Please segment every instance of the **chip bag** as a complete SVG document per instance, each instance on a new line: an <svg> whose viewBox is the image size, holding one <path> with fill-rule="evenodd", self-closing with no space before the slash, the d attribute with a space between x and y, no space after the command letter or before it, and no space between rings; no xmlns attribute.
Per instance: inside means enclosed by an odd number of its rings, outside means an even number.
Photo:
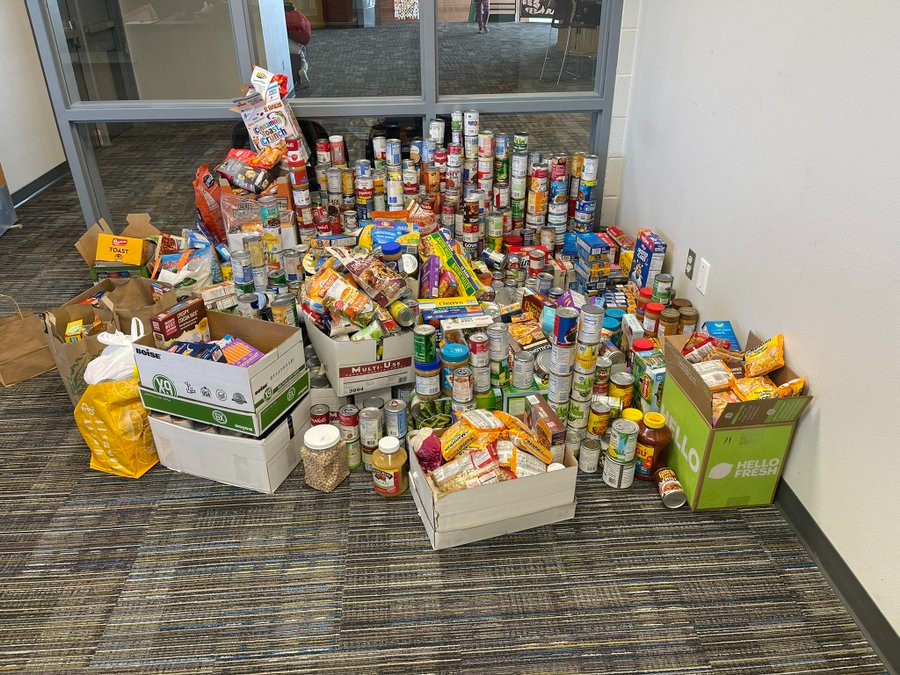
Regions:
<svg viewBox="0 0 900 675"><path fill-rule="evenodd" d="M375 317L375 307L372 301L365 295L349 284L336 272L330 268L322 268L313 280L310 286L310 297L321 302L327 308L342 315L360 327L368 326Z"/></svg>
<svg viewBox="0 0 900 675"><path fill-rule="evenodd" d="M744 353L744 373L748 378L767 374L784 366L784 334L779 334L753 349Z"/></svg>

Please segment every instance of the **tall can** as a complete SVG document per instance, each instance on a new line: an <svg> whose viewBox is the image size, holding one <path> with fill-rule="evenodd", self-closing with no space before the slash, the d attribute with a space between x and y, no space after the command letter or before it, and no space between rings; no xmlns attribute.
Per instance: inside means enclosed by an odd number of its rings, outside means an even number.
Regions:
<svg viewBox="0 0 900 675"><path fill-rule="evenodd" d="M550 373L565 376L570 375L573 370L576 356L575 347L571 345L551 344Z"/></svg>
<svg viewBox="0 0 900 675"><path fill-rule="evenodd" d="M512 382L514 388L528 390L534 388L534 366L535 358L532 352L521 351L515 354L513 361L513 377Z"/></svg>
<svg viewBox="0 0 900 675"><path fill-rule="evenodd" d="M473 136L477 137L479 133L479 112L476 110L468 110L463 113L463 131L465 136Z"/></svg>
<svg viewBox="0 0 900 675"><path fill-rule="evenodd" d="M470 335L468 341L470 356L470 365L473 367L484 367L490 365L490 357L489 338L487 334L483 332L477 332Z"/></svg>
<svg viewBox="0 0 900 675"><path fill-rule="evenodd" d="M489 340L489 353L491 361L507 361L509 356L509 330L507 324L495 322L487 328L487 332Z"/></svg>
<svg viewBox="0 0 900 675"><path fill-rule="evenodd" d="M602 325L604 317L604 309L594 304L585 304L581 309L580 317L577 336L579 341L586 344L595 344L600 342Z"/></svg>
<svg viewBox="0 0 900 675"><path fill-rule="evenodd" d="M628 419L620 418L612 422L610 429L610 440L608 452L609 456L618 461L623 462L633 462L635 458L637 438L639 432L639 428L638 424Z"/></svg>
<svg viewBox="0 0 900 675"><path fill-rule="evenodd" d="M402 399L392 399L385 404L384 411L385 434L389 436L393 436L401 439L405 437L408 429L408 422L407 405Z"/></svg>
<svg viewBox="0 0 900 675"><path fill-rule="evenodd" d="M246 236L242 240L243 249L250 254L250 262L251 268L257 268L266 265L267 259L265 243L261 234L251 234Z"/></svg>
<svg viewBox="0 0 900 675"><path fill-rule="evenodd" d="M468 403L474 399L474 384L472 370L468 367L462 367L454 370L451 376L451 396L452 400L458 403Z"/></svg>
<svg viewBox="0 0 900 675"><path fill-rule="evenodd" d="M609 391L609 380L612 366L612 362L610 358L606 356L599 356L596 360L596 365L594 381L593 396L607 396Z"/></svg>
<svg viewBox="0 0 900 675"><path fill-rule="evenodd" d="M549 377L547 398L549 402L556 403L565 403L569 401L571 389L572 375L559 375L551 373Z"/></svg>
<svg viewBox="0 0 900 675"><path fill-rule="evenodd" d="M514 153L523 153L527 155L528 151L529 137L529 133L525 131L514 132L512 143L512 149Z"/></svg>
<svg viewBox="0 0 900 675"><path fill-rule="evenodd" d="M557 309L554 322L553 337L554 342L558 345L574 345L576 341L579 314L577 309L567 307L562 307Z"/></svg>
<svg viewBox="0 0 900 675"><path fill-rule="evenodd" d="M231 253L232 271L232 279L235 284L248 284L253 282L251 259L250 253L245 250L238 250Z"/></svg>
<svg viewBox="0 0 900 675"><path fill-rule="evenodd" d="M397 166L401 164L402 143L400 139L395 138L386 139L385 146L385 160L387 165L393 166Z"/></svg>

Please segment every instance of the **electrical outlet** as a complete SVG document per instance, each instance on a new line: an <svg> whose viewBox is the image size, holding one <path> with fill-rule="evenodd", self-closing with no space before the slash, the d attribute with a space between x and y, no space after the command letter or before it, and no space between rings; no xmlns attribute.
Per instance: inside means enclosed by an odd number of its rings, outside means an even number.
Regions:
<svg viewBox="0 0 900 675"><path fill-rule="evenodd" d="M693 278L695 264L696 258L696 253L691 249L689 249L685 266L684 273L688 280L692 280Z"/></svg>
<svg viewBox="0 0 900 675"><path fill-rule="evenodd" d="M703 258L700 258L698 269L698 274L696 282L696 287L701 294L705 295L707 291L708 282L710 270L710 263Z"/></svg>

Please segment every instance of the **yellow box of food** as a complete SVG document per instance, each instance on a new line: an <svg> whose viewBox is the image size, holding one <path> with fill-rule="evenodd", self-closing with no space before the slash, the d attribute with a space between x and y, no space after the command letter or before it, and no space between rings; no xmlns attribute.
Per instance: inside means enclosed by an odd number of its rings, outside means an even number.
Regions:
<svg viewBox="0 0 900 675"><path fill-rule="evenodd" d="M134 265L142 265L146 258L145 249L147 243L144 239L104 233L97 235L97 244L95 258L96 262L113 262Z"/></svg>

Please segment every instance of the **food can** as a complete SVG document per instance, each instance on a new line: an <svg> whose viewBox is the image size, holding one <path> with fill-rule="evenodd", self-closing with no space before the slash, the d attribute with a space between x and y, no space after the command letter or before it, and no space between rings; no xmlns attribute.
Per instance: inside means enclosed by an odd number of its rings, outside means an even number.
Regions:
<svg viewBox="0 0 900 675"><path fill-rule="evenodd" d="M302 280L302 256L297 250L289 249L282 252L284 276L287 282L293 282Z"/></svg>
<svg viewBox="0 0 900 675"><path fill-rule="evenodd" d="M659 303L667 306L670 304L674 279L671 274L663 273L659 273L653 278L652 295L652 302Z"/></svg>
<svg viewBox="0 0 900 675"><path fill-rule="evenodd" d="M588 402L592 399L594 375L593 371L588 373L582 372L576 367L573 371L573 376L571 396L573 400Z"/></svg>
<svg viewBox="0 0 900 675"><path fill-rule="evenodd" d="M390 166L399 166L401 163L402 143L400 139L390 138L385 141L385 163Z"/></svg>
<svg viewBox="0 0 900 675"><path fill-rule="evenodd" d="M636 445L639 428L638 424L630 420L621 418L612 422L610 429L610 440L608 454L614 459L619 461L632 463L632 476L634 472L634 462L636 450Z"/></svg>
<svg viewBox="0 0 900 675"><path fill-rule="evenodd" d="M269 284L269 271L267 266L264 265L259 267L254 267L252 270L254 288L260 292L265 292Z"/></svg>
<svg viewBox="0 0 900 675"><path fill-rule="evenodd" d="M559 307L556 312L552 337L556 345L575 345L576 339L579 313L576 309L569 307Z"/></svg>
<svg viewBox="0 0 900 675"><path fill-rule="evenodd" d="M488 393L491 388L491 367L489 362L486 366L475 366L471 367L473 372L474 390L476 395Z"/></svg>
<svg viewBox="0 0 900 675"><path fill-rule="evenodd" d="M463 112L463 126L462 130L465 137L477 137L479 133L479 112L476 110L469 110Z"/></svg>
<svg viewBox="0 0 900 675"><path fill-rule="evenodd" d="M592 181L596 181L598 177L599 165L600 161L599 156L591 154L584 157L581 176L582 180Z"/></svg>
<svg viewBox="0 0 900 675"><path fill-rule="evenodd" d="M445 134L445 121L439 118L430 120L429 125L429 138L439 144L443 146Z"/></svg>
<svg viewBox="0 0 900 675"><path fill-rule="evenodd" d="M461 403L465 403L474 400L474 396L473 375L471 369L467 367L462 367L454 370L451 375L451 390L452 400Z"/></svg>
<svg viewBox="0 0 900 675"><path fill-rule="evenodd" d="M358 440L360 436L359 431L359 408L352 404L348 404L340 407L338 411L338 423L344 439L346 441Z"/></svg>
<svg viewBox="0 0 900 675"><path fill-rule="evenodd" d="M573 397L569 401L567 415L567 427L575 429L586 429L589 423L591 400L578 400Z"/></svg>
<svg viewBox="0 0 900 675"><path fill-rule="evenodd" d="M266 265L266 250L264 240L260 234L251 234L244 237L242 242L243 249L250 254L250 264L251 268L258 268Z"/></svg>
<svg viewBox="0 0 900 675"><path fill-rule="evenodd" d="M609 405L601 401L592 401L587 427L587 433L593 436L599 437L605 433L608 429L611 417L611 409Z"/></svg>
<svg viewBox="0 0 900 675"><path fill-rule="evenodd" d="M243 284L252 283L253 280L252 273L251 257L249 251L243 250L239 250L231 253L232 273L232 279L235 284Z"/></svg>
<svg viewBox="0 0 900 675"><path fill-rule="evenodd" d="M579 452L578 462L579 470L584 473L597 473L598 467L601 455L601 447L599 441L592 439L585 439L582 443Z"/></svg>
<svg viewBox="0 0 900 675"><path fill-rule="evenodd" d="M273 300L270 305L272 313L272 319L274 323L297 327L299 324L295 299L291 294L280 295Z"/></svg>
<svg viewBox="0 0 900 675"><path fill-rule="evenodd" d="M492 131L486 130L484 131L479 131L477 136L478 140L478 156L481 158L489 158L493 159L495 153L494 134Z"/></svg>
<svg viewBox="0 0 900 675"><path fill-rule="evenodd" d="M634 381L634 377L629 373L620 371L612 374L609 379L609 396L622 399L624 409L630 407L633 399Z"/></svg>
<svg viewBox="0 0 900 675"><path fill-rule="evenodd" d="M663 503L667 508L676 509L686 504L687 500L685 493L674 471L668 467L661 467L654 475L654 479L657 485L659 495Z"/></svg>
<svg viewBox="0 0 900 675"><path fill-rule="evenodd" d="M384 416L385 434L399 438L405 438L408 428L408 424L407 405L402 399L392 399L385 404L384 409Z"/></svg>
<svg viewBox="0 0 900 675"><path fill-rule="evenodd" d="M489 355L492 362L504 362L508 360L509 354L509 330L507 324L495 322L487 328L487 332L489 340Z"/></svg>
<svg viewBox="0 0 900 675"><path fill-rule="evenodd" d="M598 349L596 344L587 344L577 340L575 347L575 370L584 373L588 373L592 375L592 382L598 358Z"/></svg>
<svg viewBox="0 0 900 675"><path fill-rule="evenodd" d="M543 251L537 250L531 250L528 254L528 267L530 276L536 276L543 271L546 265L546 255Z"/></svg>
<svg viewBox="0 0 900 675"><path fill-rule="evenodd" d="M320 138L316 140L316 151L317 165L322 166L327 166L331 164L331 152L329 138Z"/></svg>
<svg viewBox="0 0 900 675"><path fill-rule="evenodd" d="M609 389L609 378L611 373L612 363L611 359L604 355L599 355L596 360L595 376L593 393L595 396L600 395L604 396L608 395Z"/></svg>
<svg viewBox="0 0 900 675"><path fill-rule="evenodd" d="M588 344L596 344L600 341L604 312L603 308L593 304L585 304L581 309L580 319L579 323L577 336L579 341Z"/></svg>
<svg viewBox="0 0 900 675"><path fill-rule="evenodd" d="M326 424L330 424L330 409L328 405L324 404L315 404L310 407L310 422L312 426Z"/></svg>
<svg viewBox="0 0 900 675"><path fill-rule="evenodd" d="M259 318L260 314L258 296L254 293L245 293L247 294L242 294L237 297L237 305L238 313L242 316L250 318Z"/></svg>
<svg viewBox="0 0 900 675"><path fill-rule="evenodd" d="M383 417L382 412L379 408L373 407L364 407L359 413L359 433L362 446L366 448L376 448L379 440L383 437Z"/></svg>
<svg viewBox="0 0 900 675"><path fill-rule="evenodd" d="M586 436L585 435L585 430L569 427L565 436L565 450L576 460L579 458L581 445Z"/></svg>
<svg viewBox="0 0 900 675"><path fill-rule="evenodd" d="M572 375L558 375L551 372L548 383L548 392L547 397L548 401L555 403L564 403L569 401L571 388Z"/></svg>
<svg viewBox="0 0 900 675"><path fill-rule="evenodd" d="M487 334L483 332L477 332L470 335L468 341L470 356L470 365L473 367L484 367L490 365L489 342L489 338Z"/></svg>
<svg viewBox="0 0 900 675"><path fill-rule="evenodd" d="M564 345L552 344L550 351L550 373L563 376L570 375L573 369L575 356L575 349L574 345Z"/></svg>
<svg viewBox="0 0 900 675"><path fill-rule="evenodd" d="M603 457L603 479L605 483L611 487L618 489L624 489L629 487L633 484L634 478L634 472L635 460L623 461L614 459L607 452Z"/></svg>
<svg viewBox="0 0 900 675"><path fill-rule="evenodd" d="M351 470L359 469L363 464L362 455L362 449L360 440L358 437L351 440L344 440L344 443L347 450L348 462L348 468Z"/></svg>
<svg viewBox="0 0 900 675"><path fill-rule="evenodd" d="M436 347L436 329L432 326L428 324L423 324L415 328L413 332L415 362L419 364L429 364L437 360Z"/></svg>
<svg viewBox="0 0 900 675"><path fill-rule="evenodd" d="M513 364L513 376L512 383L514 388L529 390L534 387L534 364L535 358L533 353L524 351L520 351L514 355Z"/></svg>
<svg viewBox="0 0 900 675"><path fill-rule="evenodd" d="M514 152L524 153L527 157L529 138L529 133L526 131L522 131L518 132L515 132L513 136L512 147Z"/></svg>
<svg viewBox="0 0 900 675"><path fill-rule="evenodd" d="M537 291L542 294L547 295L552 287L553 279L553 275L547 272L542 272L537 275Z"/></svg>
<svg viewBox="0 0 900 675"><path fill-rule="evenodd" d="M330 146L331 162L334 166L344 166L347 162L343 136L339 135L332 135L328 138Z"/></svg>

